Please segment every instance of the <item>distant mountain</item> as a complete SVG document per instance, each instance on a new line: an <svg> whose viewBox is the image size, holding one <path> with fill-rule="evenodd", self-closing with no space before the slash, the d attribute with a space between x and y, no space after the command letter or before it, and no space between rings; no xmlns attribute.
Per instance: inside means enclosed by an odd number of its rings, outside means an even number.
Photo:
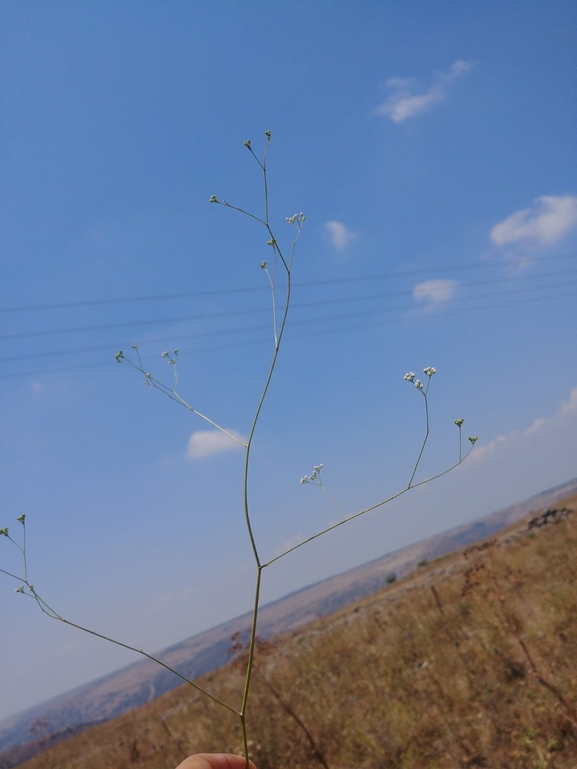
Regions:
<svg viewBox="0 0 577 769"><path fill-rule="evenodd" d="M542 492L527 500L379 558L361 566L302 589L263 607L260 614L259 636L268 638L295 628L321 616L329 615L351 603L384 587L391 571L401 578L414 569L422 558L433 560L486 537L532 513L537 512L577 492L577 478L562 485ZM49 741L57 740L59 735L67 736L88 724L114 718L181 685L181 680L149 660L139 660L125 668L13 716L0 723L0 753L35 740L30 728L42 721L52 736ZM185 640L162 651L157 656L191 680L227 663L232 634L239 632L243 634L249 631L251 615L246 614ZM15 766L16 762L3 763L0 755L0 766Z"/></svg>

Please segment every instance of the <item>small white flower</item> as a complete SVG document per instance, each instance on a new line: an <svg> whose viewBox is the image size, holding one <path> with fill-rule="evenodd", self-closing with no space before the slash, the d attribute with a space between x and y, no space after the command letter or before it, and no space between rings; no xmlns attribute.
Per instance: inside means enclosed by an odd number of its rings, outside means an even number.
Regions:
<svg viewBox="0 0 577 769"><path fill-rule="evenodd" d="M415 372L408 372L408 373L404 375L403 379L409 382L413 382L415 378Z"/></svg>
<svg viewBox="0 0 577 769"><path fill-rule="evenodd" d="M478 436L471 436L473 437L469 437L469 441L470 441L472 445L474 445L478 439Z"/></svg>
<svg viewBox="0 0 577 769"><path fill-rule="evenodd" d="M464 420L465 419L461 418L459 419L454 420L454 423L459 427L463 426Z"/></svg>
<svg viewBox="0 0 577 769"><path fill-rule="evenodd" d="M324 465L323 464L319 464L313 468L315 472L320 472Z"/></svg>
<svg viewBox="0 0 577 769"><path fill-rule="evenodd" d="M432 367L427 367L422 371L429 377L433 376L436 372L437 371L436 368Z"/></svg>
<svg viewBox="0 0 577 769"><path fill-rule="evenodd" d="M24 585L23 587L22 585L16 588L15 587L15 592L20 593L24 593Z"/></svg>
<svg viewBox="0 0 577 769"><path fill-rule="evenodd" d="M420 390L423 390L424 386L422 382L418 379L414 381L414 383L415 387Z"/></svg>
<svg viewBox="0 0 577 769"><path fill-rule="evenodd" d="M307 483L309 479L309 477L305 475L301 478L300 483L303 484Z"/></svg>

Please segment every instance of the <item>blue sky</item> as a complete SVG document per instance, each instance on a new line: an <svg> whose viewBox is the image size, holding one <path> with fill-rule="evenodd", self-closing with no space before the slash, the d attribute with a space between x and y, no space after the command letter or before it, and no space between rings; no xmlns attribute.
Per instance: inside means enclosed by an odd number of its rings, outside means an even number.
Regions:
<svg viewBox="0 0 577 769"><path fill-rule="evenodd" d="M464 434L480 435L475 452L456 472L299 550L265 572L265 601L577 476L574 434L577 423L577 181L575 177L575 8L571 2L526 3L230 2L19 3L2 4L1 259L2 515L0 525L18 533L16 516L27 513L30 578L38 591L62 616L153 651L250 609L255 570L241 512L242 449L210 432L210 425L143 385L142 376L113 360L116 352L138 343L146 370L168 382L172 372L161 352L179 348L179 392L191 405L239 436L247 435L273 349L270 291L260 263L272 257L266 234L256 223L209 201L211 194L262 215L262 178L243 141L250 138L258 155L273 131L268 159L271 222L279 244L291 242L287 216L302 211L307 215L293 265L293 305L274 380L255 438L249 490L256 537L265 559L331 523L339 514L320 490L298 482L322 461L324 484L350 514L405 487L423 436L423 398L402 375L435 365L430 394L432 433L419 478L440 471L456 460L456 418L465 417ZM0 718L133 661L132 655L50 621L1 574L2 620L0 631ZM19 570L17 550L0 540L0 568Z"/></svg>

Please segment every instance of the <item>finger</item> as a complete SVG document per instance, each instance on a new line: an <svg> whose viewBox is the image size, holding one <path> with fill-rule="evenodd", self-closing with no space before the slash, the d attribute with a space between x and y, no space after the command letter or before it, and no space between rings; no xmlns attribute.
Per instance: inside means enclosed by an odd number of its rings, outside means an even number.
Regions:
<svg viewBox="0 0 577 769"><path fill-rule="evenodd" d="M245 769L246 765L245 759L240 756L229 754L196 754L185 759L176 769ZM257 769L251 760L249 763L252 769Z"/></svg>

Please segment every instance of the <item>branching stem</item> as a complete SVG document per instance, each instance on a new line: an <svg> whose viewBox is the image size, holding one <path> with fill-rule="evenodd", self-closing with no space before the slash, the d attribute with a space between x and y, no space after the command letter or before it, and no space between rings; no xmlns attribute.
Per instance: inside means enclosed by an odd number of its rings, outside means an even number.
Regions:
<svg viewBox="0 0 577 769"><path fill-rule="evenodd" d="M266 158L270 143L270 131L266 131L267 142L261 161L255 154L249 141L244 142L263 173L264 201L264 219L248 211L212 196L210 201L234 210L254 220L265 228L269 238L266 244L274 249L274 267L272 277L268 270L266 261L260 265L265 270L271 287L274 337L274 350L262 391L256 407L248 437L245 442L190 405L178 392L177 349L172 355L167 352L162 354L174 368L174 385L170 387L154 377L144 369L138 346L132 345L136 361L126 357L120 351L116 356L117 361L128 365L144 375L145 384L159 391L227 436L245 449L243 477L243 507L245 522L256 567L256 581L246 669L240 709L233 707L183 675L158 658L141 649L116 640L64 618L43 600L29 581L26 551L26 529L23 515L17 519L23 524L23 546L19 545L8 533L8 529L0 529L0 533L12 542L22 553L24 578L2 568L0 572L22 583L17 591L34 599L42 612L51 618L147 658L169 671L218 704L239 717L240 721L246 769L250 769L246 719L255 654L262 574L264 569L289 554L318 538L349 522L398 498L411 489L424 485L450 472L464 461L472 448L462 457L461 426L462 420L456 420L459 427L459 460L446 470L417 483L413 483L430 434L428 394L431 376L436 371L430 367L424 370L429 378L425 388L417 379L416 383L425 400L425 435L408 485L397 493L352 515L345 517L337 499L331 495L323 485L320 475L321 466L317 466L309 480L318 485L340 512L342 520L322 530L264 563L261 559L252 526L249 502L249 473L252 444L261 413L275 370L288 316L291 299L291 271L296 245L300 237L305 217L300 213L286 220L297 229L287 259L283 254L269 222L269 197ZM286 276L284 307L278 326L276 289L277 255L284 268ZM304 730L319 761L327 768L326 762L303 723L265 678L264 680L271 692ZM477 438L470 438L472 445Z"/></svg>

